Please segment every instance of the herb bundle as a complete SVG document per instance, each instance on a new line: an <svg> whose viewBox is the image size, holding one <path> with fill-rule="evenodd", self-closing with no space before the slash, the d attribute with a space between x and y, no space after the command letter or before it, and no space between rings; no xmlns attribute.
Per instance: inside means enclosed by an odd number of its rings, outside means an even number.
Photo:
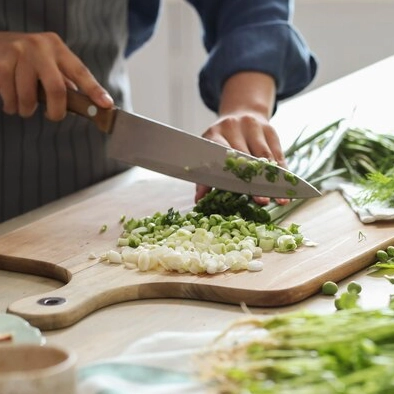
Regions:
<svg viewBox="0 0 394 394"><path fill-rule="evenodd" d="M363 205L373 202L381 202L394 208L394 134L380 134L368 129L351 126L346 119L340 119L305 138L302 132L290 147L285 152L289 170L308 181L317 188L321 188L323 181L338 176L349 182L353 183L362 187L362 191L356 198L358 204ZM286 206L278 206L274 201L266 207L274 222L280 222L299 205L304 201L296 199Z"/></svg>

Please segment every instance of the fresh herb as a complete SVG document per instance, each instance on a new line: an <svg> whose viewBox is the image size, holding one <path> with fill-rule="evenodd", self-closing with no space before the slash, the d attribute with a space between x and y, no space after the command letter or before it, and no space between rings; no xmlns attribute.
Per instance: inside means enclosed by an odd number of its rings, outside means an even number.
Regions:
<svg viewBox="0 0 394 394"><path fill-rule="evenodd" d="M202 378L214 387L216 393L281 394L351 393L378 394L394 392L394 381L392 377L394 372L394 311L389 308L377 310L362 310L357 308L339 310L329 315L301 311L279 314L264 318L252 317L234 322L213 344L212 349L204 353L200 365ZM349 297L355 294L346 293Z"/></svg>
<svg viewBox="0 0 394 394"><path fill-rule="evenodd" d="M394 204L394 171L392 167L394 160L394 134L378 134L368 129L350 126L346 119L339 119L306 138L303 138L304 130L287 150L285 154L289 170L306 180L317 188L321 187L323 181L335 177L340 176L348 181L366 188L359 201L362 204L373 201L384 202L390 206ZM294 200L289 205L294 207Z"/></svg>
<svg viewBox="0 0 394 394"><path fill-rule="evenodd" d="M226 216L235 214L240 216L246 220L249 220L261 223L267 223L271 221L271 217L268 210L254 202L253 198L245 194L241 194L214 189L197 202L194 208L194 211L202 213L206 216L213 214L218 214Z"/></svg>
<svg viewBox="0 0 394 394"><path fill-rule="evenodd" d="M394 207L394 170L392 169L384 174L379 171L368 173L365 175L365 179L360 180L360 185L362 186L362 190L359 195L355 199L356 203L360 205L365 205L373 202L377 202L386 203L390 207Z"/></svg>

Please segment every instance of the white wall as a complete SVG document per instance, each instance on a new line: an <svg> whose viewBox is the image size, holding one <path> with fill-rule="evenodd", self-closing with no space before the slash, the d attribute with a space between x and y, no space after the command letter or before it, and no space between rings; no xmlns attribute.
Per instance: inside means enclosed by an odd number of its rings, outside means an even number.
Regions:
<svg viewBox="0 0 394 394"><path fill-rule="evenodd" d="M133 105L136 112L168 124L199 134L215 119L215 115L204 107L200 99L197 86L198 72L205 58L205 53L202 47L200 23L195 11L183 0L163 0L162 13L154 38L130 59L130 75L133 93ZM304 36L319 59L319 69L317 77L306 91L317 87L384 58L394 54L394 0L295 0L295 8L294 23Z"/></svg>
<svg viewBox="0 0 394 394"><path fill-rule="evenodd" d="M295 8L294 23L301 31L310 46L316 54L319 60L319 69L317 77L308 90L326 83L394 54L394 0L295 0Z"/></svg>

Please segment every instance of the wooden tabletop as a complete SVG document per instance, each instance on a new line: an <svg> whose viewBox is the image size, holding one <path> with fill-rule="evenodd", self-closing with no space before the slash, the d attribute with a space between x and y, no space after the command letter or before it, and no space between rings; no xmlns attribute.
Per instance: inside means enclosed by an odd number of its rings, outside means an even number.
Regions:
<svg viewBox="0 0 394 394"><path fill-rule="evenodd" d="M48 343L65 347L76 352L79 358L79 365L84 365L91 361L120 354L127 345L138 339L160 331L187 331L220 330L245 313L239 306L200 301L173 299L162 299L125 302L104 308L90 315L68 328L43 332ZM305 94L281 104L272 122L280 134L285 148L305 127L315 130L339 118L352 116L355 124L381 132L394 132L394 72L394 56L382 61L309 93ZM143 177L160 177L160 175L144 170L136 168L123 174L0 225L0 234L4 234L26 224L105 191L117 185L136 182ZM4 312L11 303L27 296L39 294L58 288L61 284L55 280L29 275L4 271L0 271L0 312ZM362 285L361 304L365 307L379 307L387 304L389 296L394 290L387 280L370 276L366 270L343 281L340 285L340 291L344 291L349 281L356 280ZM295 305L279 308L250 308L251 312L257 315L274 313L297 309L307 309L316 311L329 312L335 310L333 298L318 295Z"/></svg>

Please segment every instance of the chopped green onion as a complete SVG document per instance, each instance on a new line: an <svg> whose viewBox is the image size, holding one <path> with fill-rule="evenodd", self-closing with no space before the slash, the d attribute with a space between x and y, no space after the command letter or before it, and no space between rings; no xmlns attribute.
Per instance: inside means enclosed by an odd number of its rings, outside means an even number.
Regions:
<svg viewBox="0 0 394 394"><path fill-rule="evenodd" d="M262 268L262 263L254 260L261 257L264 252L275 250L282 253L287 253L295 250L302 242L303 237L299 230L299 225L292 223L287 228L271 223L262 223L234 214L228 216L217 213L212 213L208 215L195 211L182 215L171 208L164 214L157 214L139 219L132 218L125 222L123 234L118 239L118 246L122 248L121 255L127 267L137 268L142 271L154 269L162 269L176 271L180 273L188 272L197 274L206 273L213 274L227 270L249 270L256 271ZM212 196L226 197L227 201L233 201L235 205L242 201L238 206L244 206L250 200L243 195L236 196L212 191ZM102 256L102 260L111 262L112 254ZM132 253L131 248L138 254L138 258ZM118 256L114 257L118 263Z"/></svg>

